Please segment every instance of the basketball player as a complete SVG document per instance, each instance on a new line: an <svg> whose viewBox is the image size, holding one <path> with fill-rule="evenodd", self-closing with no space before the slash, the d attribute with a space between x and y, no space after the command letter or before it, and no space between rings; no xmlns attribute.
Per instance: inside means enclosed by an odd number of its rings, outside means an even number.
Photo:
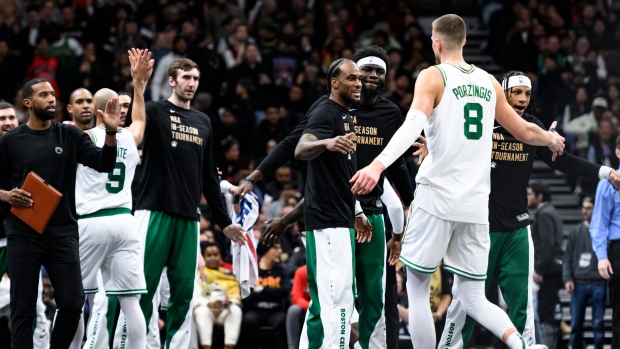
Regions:
<svg viewBox="0 0 620 349"><path fill-rule="evenodd" d="M308 172L305 195L306 251L309 291L312 298L303 328L300 343L301 348L338 347L348 347L349 343L350 326L349 322L354 306L355 231L354 226L357 210L354 196L349 189L346 176L354 173L357 167L356 162L353 119L349 114L351 103L360 99L361 90L360 73L355 63L347 59L340 59L333 62L328 71L328 88L331 96L315 108L308 116L308 123L295 149L295 159L308 161Z"/></svg>
<svg viewBox="0 0 620 349"><path fill-rule="evenodd" d="M385 180L386 186L380 185L371 193L358 198L364 213L372 225L373 237L369 243L359 244L356 249L356 256L364 255L364 258L356 258L356 273L360 302L359 341L357 345L363 348L393 348L397 346L398 330L398 316L396 308L396 282L395 269L391 267L386 268L386 239L391 252L390 257L394 262L398 261L403 223L402 204L390 184ZM402 123L402 116L399 108L389 101L379 95L385 83L385 78L389 65L387 54L383 48L374 45L356 51L352 58L357 64L361 74L362 88L360 102L354 104L351 113L360 142L357 142L357 167L367 166L381 151ZM307 116L299 124L292 133L283 140L245 181L240 184L237 194L242 196L253 188L253 182L262 178L263 173L271 173L290 159L308 121ZM394 181L403 201L408 206L413 199L413 191L403 158L387 170ZM390 217L394 232L385 235L383 213L384 205L390 212ZM270 229L274 242L285 229ZM314 103L307 115L311 113L315 107L327 99L327 95ZM395 197L393 206L388 205L387 197Z"/></svg>
<svg viewBox="0 0 620 349"><path fill-rule="evenodd" d="M139 303L139 295L146 293L146 284L144 279L141 244L136 222L131 214L132 201L131 188L135 168L139 160L137 145L142 142L146 120L143 93L151 74L154 61L150 59L151 53L146 50L131 49L129 57L135 90L132 124L126 128L119 128L116 134L118 146L116 164L113 171L109 173L99 173L90 168L80 165L77 171L76 194L76 207L80 237L80 256L84 291L89 297L91 306L98 289L97 275L100 269L106 295L117 295L126 318L127 334L127 346L138 348L146 348L146 327ZM106 133L102 120L99 116L96 121L96 127L86 131L94 143L101 148ZM118 96L113 90L101 89L93 97L94 106L99 110L110 98ZM97 340L97 332L90 335L86 347L94 347ZM99 335L99 342L107 345L108 337ZM93 313L89 322L99 320L98 313ZM82 336L78 332L77 340L81 341Z"/></svg>
<svg viewBox="0 0 620 349"><path fill-rule="evenodd" d="M69 103L66 107L68 112L72 116L72 121L67 121L63 123L74 125L84 131L92 127L94 117L93 110L93 96L91 92L84 88L78 88L71 93Z"/></svg>
<svg viewBox="0 0 620 349"><path fill-rule="evenodd" d="M199 256L199 207L201 192L207 199L216 223L221 227L225 235L237 243L244 244L245 240L242 227L231 222L221 198L219 181L212 151L212 129L209 117L189 105L199 84L200 74L197 63L181 57L171 63L168 70L172 96L167 100L147 103L146 108L147 125L144 136L142 167L142 184L135 214L141 236L146 239L144 251L144 267L148 293L140 297L140 304L146 319L150 319L154 309L153 298L158 286L164 266L168 266L167 273L170 284L170 304L168 312L166 348L188 348L192 318L192 301L195 274Z"/></svg>
<svg viewBox="0 0 620 349"><path fill-rule="evenodd" d="M534 270L534 251L530 232L526 193L535 157L540 158L550 167L568 174L611 180L620 188L620 177L612 168L591 163L566 151L553 162L552 153L547 147L537 147L522 143L500 125L495 125L493 137L494 141L491 163L491 189L489 199L490 244L486 288L490 281L496 280L501 289L502 295L509 309L509 317L528 345L535 344L534 317L532 302L532 277ZM530 108L531 82L524 72L512 71L505 74L501 82L508 104L525 120L536 124L541 128L545 127L533 114L533 108ZM454 349L467 348L473 331L474 321L469 317L464 321L466 315L459 299L455 297L448 310L446 323L455 325L444 328L441 343L445 344L451 335L450 347ZM542 302L540 306L555 306L554 302ZM511 149L506 153L501 149Z"/></svg>
<svg viewBox="0 0 620 349"><path fill-rule="evenodd" d="M119 96L119 103L121 110L121 115L120 117L121 125L125 125L125 122L128 111L131 104L132 99L130 94L126 92L122 91L123 92L118 92Z"/></svg>
<svg viewBox="0 0 620 349"><path fill-rule="evenodd" d="M417 80L412 105L404 123L381 154L367 167L359 171L351 180L354 184L351 190L358 195L371 191L383 170L397 159L419 136L423 128L428 141L429 155L421 165L417 178L416 199L410 209L410 214L400 259L408 268L407 286L410 315L409 327L414 348L435 348L434 323L428 303L431 277L443 257L445 269L455 274L454 294L462 300L465 311L513 349L526 347L525 342L503 311L486 300L484 292L489 245L488 224L488 199L490 183L488 164L491 153L493 123L495 118L518 139L534 145L549 146L554 153L553 159L563 151L563 138L552 132L546 132L539 127L520 118L507 102L499 84L491 75L464 61L462 51L465 40L465 23L458 15L444 15L433 22L432 43L438 65L422 71Z"/></svg>

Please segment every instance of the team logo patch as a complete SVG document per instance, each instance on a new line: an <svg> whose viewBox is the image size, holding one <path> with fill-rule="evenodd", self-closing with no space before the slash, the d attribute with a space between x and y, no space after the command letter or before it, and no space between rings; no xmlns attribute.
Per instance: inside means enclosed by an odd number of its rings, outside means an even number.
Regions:
<svg viewBox="0 0 620 349"><path fill-rule="evenodd" d="M175 113L175 110L171 109L170 108L170 113Z"/></svg>
<svg viewBox="0 0 620 349"><path fill-rule="evenodd" d="M56 146L55 151L57 154L62 154L63 150L61 147L57 147Z"/></svg>
<svg viewBox="0 0 620 349"><path fill-rule="evenodd" d="M521 83L521 85L524 81L524 80L522 76L519 76L518 79L519 83Z"/></svg>
<svg viewBox="0 0 620 349"><path fill-rule="evenodd" d="M176 141L172 141L171 144L172 147L175 148L177 147L178 143Z"/></svg>

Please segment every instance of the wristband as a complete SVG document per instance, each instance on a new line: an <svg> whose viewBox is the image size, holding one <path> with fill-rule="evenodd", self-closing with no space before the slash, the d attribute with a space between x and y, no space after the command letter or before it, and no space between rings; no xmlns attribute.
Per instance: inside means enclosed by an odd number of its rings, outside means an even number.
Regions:
<svg viewBox="0 0 620 349"><path fill-rule="evenodd" d="M355 213L355 217L357 217L363 215L364 213L362 208L361 205L357 199L355 202L355 207L354 211Z"/></svg>
<svg viewBox="0 0 620 349"><path fill-rule="evenodd" d="M117 134L117 131L116 130L112 131L110 131L106 129L106 135L108 135L113 136Z"/></svg>
<svg viewBox="0 0 620 349"><path fill-rule="evenodd" d="M255 185L255 180L251 177L249 176L244 179L244 180L249 182L253 185Z"/></svg>
<svg viewBox="0 0 620 349"><path fill-rule="evenodd" d="M610 175L613 170L611 167L605 166L601 166L598 174L599 179L609 179L610 177Z"/></svg>

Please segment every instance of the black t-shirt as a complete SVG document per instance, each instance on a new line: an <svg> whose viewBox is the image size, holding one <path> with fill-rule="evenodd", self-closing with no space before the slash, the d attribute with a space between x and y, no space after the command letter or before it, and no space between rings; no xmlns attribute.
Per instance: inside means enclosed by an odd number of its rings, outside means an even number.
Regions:
<svg viewBox="0 0 620 349"><path fill-rule="evenodd" d="M371 106L367 106L363 105L352 107L350 111L355 127L357 149L357 165L359 169L367 166L376 158L387 145L394 134L402 124L402 115L400 109L390 101L384 98L379 96L375 104ZM358 196L357 198L366 214L381 214L383 211L383 207L380 197L383 193L383 183L386 172L384 171L374 189L369 194Z"/></svg>
<svg viewBox="0 0 620 349"><path fill-rule="evenodd" d="M308 171L305 190L305 223L308 230L331 228L354 228L354 215L355 197L351 190L350 178L354 175L357 170L356 151L352 154L343 154L326 150L318 156L308 162ZM312 134L319 140L337 137L354 131L354 125L348 109L331 100L327 99L313 110L308 116L308 124L302 134Z"/></svg>
<svg viewBox="0 0 620 349"><path fill-rule="evenodd" d="M42 236L51 237L74 235L78 234L75 203L76 170L79 163L101 172L109 172L113 170L116 159L116 146L112 147L104 145L101 149L95 145L86 133L74 126L51 122L51 126L45 130L32 130L25 123L0 138L0 186L5 190L21 187L26 176L32 170L46 181L63 195ZM39 234L7 210L4 224L7 235L17 234L39 236Z"/></svg>
<svg viewBox="0 0 620 349"><path fill-rule="evenodd" d="M163 211L199 221L201 192L205 195L213 214L215 221L223 228L231 224L231 220L227 213L222 200L213 152L212 140L213 134L210 120L207 115L192 107L188 109L180 108L166 100L157 102L147 102L146 107L147 122L143 140L142 171L142 182L136 210Z"/></svg>
<svg viewBox="0 0 620 349"><path fill-rule="evenodd" d="M356 137L365 137L362 142L382 143L381 147L366 144L362 145L362 149L367 148L376 155L371 157L364 154L367 150L358 150L357 167L361 169L373 160L387 144L402 122L402 117L399 109L387 99L379 97L375 105L355 110L351 114L357 115L360 126L377 125L379 126L370 126L380 128L380 137L371 136L362 132L370 133L368 129L355 128ZM308 117L320 104L329 99L324 95L312 105L306 115L288 136L284 138L256 168L264 174L271 173L294 157L294 150L304 130L308 124ZM397 189L403 202L410 204L413 200L413 191L404 158L394 163L387 170ZM378 196L374 191L368 194L370 199L361 198L360 202L365 213L382 213L382 209L376 210L376 202L371 200L382 195L383 173L381 179L377 186L382 185ZM377 120L383 120L388 127L382 127L382 123L371 119L375 117L375 109L379 105ZM398 118L393 110L391 106L398 112ZM362 202L371 202L366 205ZM360 121L363 117L364 121Z"/></svg>
<svg viewBox="0 0 620 349"><path fill-rule="evenodd" d="M282 264L275 264L271 270L258 269L258 281L254 288L248 297L243 300L244 309L249 309L280 310L285 310L286 301L290 295L291 287L291 281L286 270Z"/></svg>
<svg viewBox="0 0 620 349"><path fill-rule="evenodd" d="M489 219L491 232L510 232L529 225L529 218L527 206L527 188L536 155L550 167L568 174L597 178L600 166L589 162L565 152L554 161L551 160L553 155L549 148L529 145L519 141L501 126L496 124L493 133L493 148L491 164L491 190L489 200ZM534 123L544 129L544 125L534 116L524 114L523 118L527 121Z"/></svg>

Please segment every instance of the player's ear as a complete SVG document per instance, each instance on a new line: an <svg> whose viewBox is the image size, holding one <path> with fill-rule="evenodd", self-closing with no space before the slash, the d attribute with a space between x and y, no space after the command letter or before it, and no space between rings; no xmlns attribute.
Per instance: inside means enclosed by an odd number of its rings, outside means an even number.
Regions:
<svg viewBox="0 0 620 349"><path fill-rule="evenodd" d="M339 83L337 78L336 77L332 77L330 82L332 87L332 89L336 90L338 89L338 85Z"/></svg>
<svg viewBox="0 0 620 349"><path fill-rule="evenodd" d="M619 158L620 158L620 149L616 148L615 151L616 156Z"/></svg>
<svg viewBox="0 0 620 349"><path fill-rule="evenodd" d="M67 112L70 114L72 113L72 106L71 104L67 104L66 107Z"/></svg>
<svg viewBox="0 0 620 349"><path fill-rule="evenodd" d="M168 79L169 85L173 87L174 87L176 83L173 77L169 76Z"/></svg>
<svg viewBox="0 0 620 349"><path fill-rule="evenodd" d="M23 98L23 103L26 108L29 109L32 107L32 100L29 98L25 98L24 100Z"/></svg>

